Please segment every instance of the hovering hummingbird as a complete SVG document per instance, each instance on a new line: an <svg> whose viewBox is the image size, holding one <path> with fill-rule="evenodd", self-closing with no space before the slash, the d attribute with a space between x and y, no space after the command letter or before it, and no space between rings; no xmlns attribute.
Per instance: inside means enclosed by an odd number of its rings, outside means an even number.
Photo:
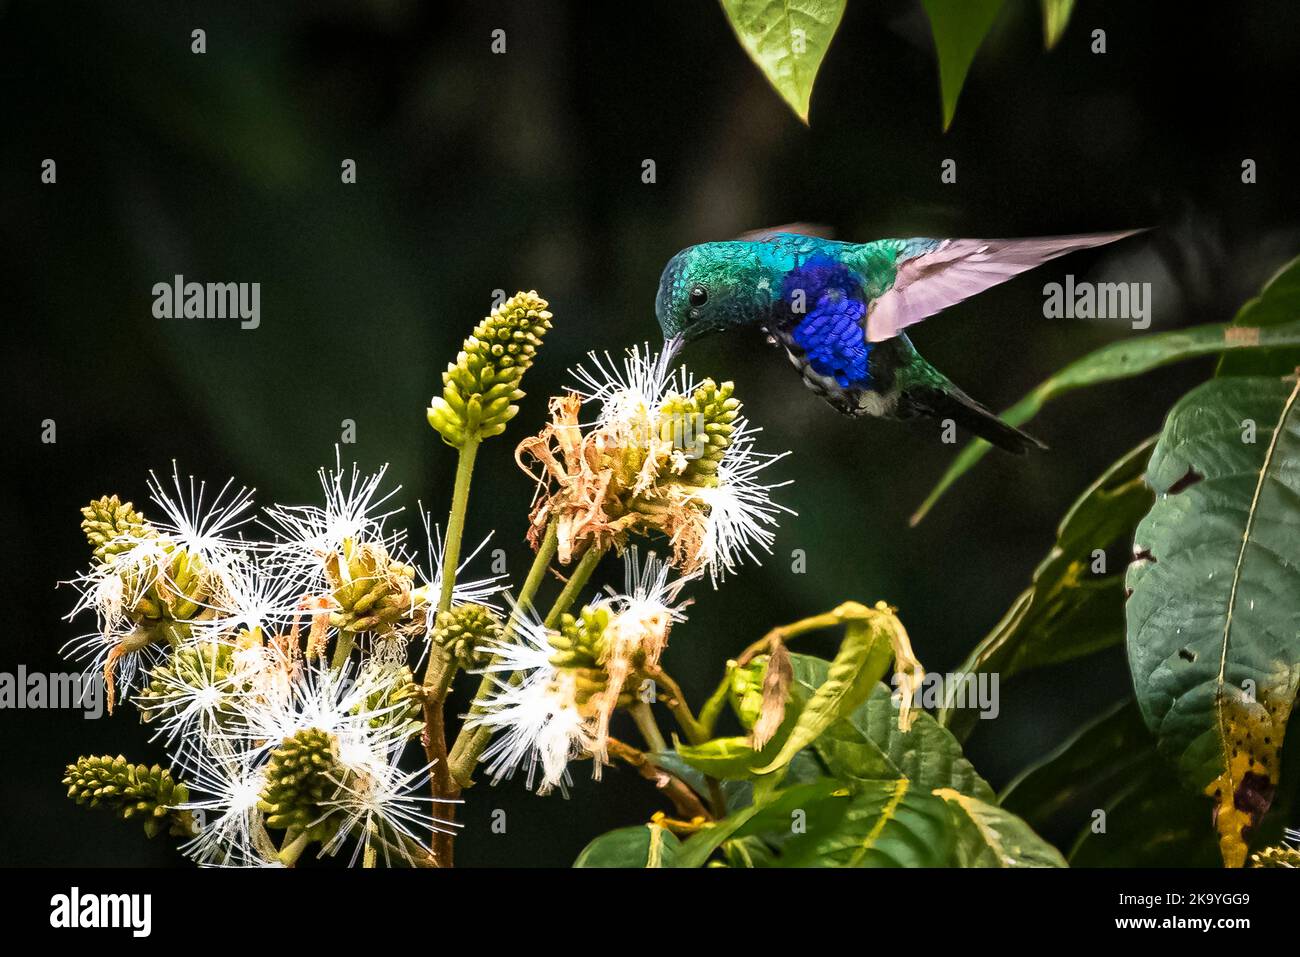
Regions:
<svg viewBox="0 0 1300 957"><path fill-rule="evenodd" d="M967 395L916 351L903 329L1055 257L1119 240L1142 230L1085 235L999 240L945 239L884 239L859 245L779 229L736 240L692 245L673 256L662 273L656 300L657 319L672 348L709 334L740 328L755 328L784 349L810 388L847 416L950 419L1000 448L1020 455L1030 447L1047 448L1041 441L1009 425Z"/></svg>

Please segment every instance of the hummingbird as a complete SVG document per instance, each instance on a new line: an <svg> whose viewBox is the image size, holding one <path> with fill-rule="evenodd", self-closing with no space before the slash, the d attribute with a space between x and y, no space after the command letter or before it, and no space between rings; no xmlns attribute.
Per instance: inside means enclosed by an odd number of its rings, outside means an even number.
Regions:
<svg viewBox="0 0 1300 957"><path fill-rule="evenodd" d="M1113 242L1143 230L1021 239L883 239L856 245L781 227L737 239L689 246L672 257L661 275L656 300L656 316L671 352L685 343L717 332L753 328L785 351L808 387L844 415L908 419L920 416L951 421L1006 451L1022 455L1030 448L1047 449L1040 440L1008 424L964 392L918 353L903 330L957 303L1060 255Z"/></svg>

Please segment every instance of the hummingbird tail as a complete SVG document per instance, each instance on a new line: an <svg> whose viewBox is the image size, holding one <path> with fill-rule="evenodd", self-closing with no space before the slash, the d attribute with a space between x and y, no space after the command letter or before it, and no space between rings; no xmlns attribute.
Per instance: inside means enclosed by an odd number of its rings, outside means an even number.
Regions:
<svg viewBox="0 0 1300 957"><path fill-rule="evenodd" d="M995 414L954 386L944 389L918 390L909 397L916 412L939 420L952 419L957 425L1009 453L1022 455L1031 449L1047 451L1048 446L1037 438L1004 422Z"/></svg>

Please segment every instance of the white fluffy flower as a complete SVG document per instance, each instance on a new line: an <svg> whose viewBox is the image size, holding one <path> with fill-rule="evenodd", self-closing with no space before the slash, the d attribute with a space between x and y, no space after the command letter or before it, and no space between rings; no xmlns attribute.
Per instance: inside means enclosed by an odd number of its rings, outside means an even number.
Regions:
<svg viewBox="0 0 1300 957"><path fill-rule="evenodd" d="M503 643L485 643L485 648L494 658L484 670L492 676L493 689L488 696L475 702L475 709L467 718L468 725L488 728L496 736L482 756L488 773L494 782L511 778L522 765L526 772L526 785L531 789L536 781L539 795L558 787L565 788L568 761L593 754L595 742L595 718L578 707L573 674L550 664L553 650L547 630L529 614L517 611L513 640ZM502 678L501 674L518 675L518 679Z"/></svg>
<svg viewBox="0 0 1300 957"><path fill-rule="evenodd" d="M391 867L394 852L408 865L413 863L413 848L423 849L421 834L430 830L440 833L453 834L460 824L442 820L432 815L431 804L458 804L463 802L433 798L423 793L427 786L433 762L411 771L401 770L399 759L404 749L398 746L391 749L387 761L370 761L358 772L346 776L334 798L324 803L339 815L338 830L321 848L321 855L333 855L353 837L357 838L349 863L353 867L371 847L382 853L385 863Z"/></svg>
<svg viewBox="0 0 1300 957"><path fill-rule="evenodd" d="M265 764L259 752L222 746L215 750L192 753L182 772L193 796L200 796L177 807L193 812L199 825L199 835L180 847L183 853L200 863L230 866L256 866L275 862L275 850L263 827L257 805L265 783Z"/></svg>
<svg viewBox="0 0 1300 957"><path fill-rule="evenodd" d="M762 562L756 550L770 554L780 513L795 515L794 511L773 501L771 490L788 485L790 481L767 484L760 477L766 469L790 453L773 454L756 452L753 447L753 434L758 431L742 420L725 452L717 472L717 484L693 489L691 493L708 507L700 558L715 587L728 573L734 573L746 558L757 564Z"/></svg>
<svg viewBox="0 0 1300 957"><path fill-rule="evenodd" d="M354 463L349 472L337 461L334 470L321 469L319 473L325 505L287 506L277 505L266 508L267 528L278 538L273 547L274 559L287 565L317 587L326 586L325 558L342 550L347 540L380 545L392 555L403 555L404 532L386 528L389 518L401 511L401 507L389 507L390 501L402 487L396 486L384 492L381 488L388 466L384 465L373 474L364 475Z"/></svg>

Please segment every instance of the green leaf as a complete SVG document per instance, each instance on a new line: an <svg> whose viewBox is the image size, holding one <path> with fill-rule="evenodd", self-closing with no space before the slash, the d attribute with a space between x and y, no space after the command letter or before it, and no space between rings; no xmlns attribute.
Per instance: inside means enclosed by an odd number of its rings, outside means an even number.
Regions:
<svg viewBox="0 0 1300 957"><path fill-rule="evenodd" d="M1283 324L1300 317L1300 256L1281 268L1265 285L1260 295L1244 304L1233 319L1232 327L1240 329L1272 327ZM1287 375L1300 365L1300 349L1281 349L1268 352L1249 351L1226 354L1220 359L1217 375Z"/></svg>
<svg viewBox="0 0 1300 957"><path fill-rule="evenodd" d="M1129 452L1103 474L1074 503L1059 526L1055 546L1034 572L1030 587L1019 596L1004 617L954 672L959 675L997 674L1000 683L1023 671L1064 662L1121 643L1124 639L1124 560L1113 560L1096 572L1095 551L1122 544L1126 554L1130 549L1134 530L1154 500L1143 475L1155 441L1153 437ZM961 688L950 681L939 722L963 738L973 726L980 712L970 707L956 708L956 694Z"/></svg>
<svg viewBox="0 0 1300 957"><path fill-rule="evenodd" d="M1074 0L1042 0L1042 8L1043 12L1045 45L1048 49L1052 49L1063 34L1068 24L1074 5Z"/></svg>
<svg viewBox="0 0 1300 957"><path fill-rule="evenodd" d="M572 865L577 868L672 868L682 847L678 838L664 827L652 823L614 830L597 838L586 846Z"/></svg>
<svg viewBox="0 0 1300 957"><path fill-rule="evenodd" d="M1044 830L1054 825L1075 833L1089 824L1093 811L1146 776L1146 769L1154 764L1163 767L1163 762L1157 754L1154 739L1145 724L1135 701L1131 698L1117 704L1083 727L1055 750L1017 776L1004 790L998 800L999 805L1021 816L1033 827Z"/></svg>
<svg viewBox="0 0 1300 957"><path fill-rule="evenodd" d="M706 775L722 780L738 780L754 776L756 769L777 750L770 746L763 752L757 752L752 748L748 735L713 739L700 745L677 744L676 753L691 767Z"/></svg>
<svg viewBox="0 0 1300 957"><path fill-rule="evenodd" d="M1147 472L1158 497L1136 532L1135 561L1128 570L1128 652L1138 701L1163 753L1177 762L1189 786L1214 797L1224 863L1241 867L1247 854L1243 832L1253 827L1270 804L1278 776L1279 750L1300 677L1300 410L1296 403L1300 382L1270 378L1217 378L1188 393L1170 412Z"/></svg>
<svg viewBox="0 0 1300 957"><path fill-rule="evenodd" d="M994 801L994 792L966 759L956 738L925 711L917 713L909 731L903 733L898 726L898 711L888 686L878 683L866 701L844 719L835 723L815 742L813 749L832 775L856 786L860 782L908 778L924 793L945 787L988 801ZM809 690L819 687L825 680L830 663L812 656L791 654L795 684Z"/></svg>
<svg viewBox="0 0 1300 957"><path fill-rule="evenodd" d="M675 866L685 868L703 867L715 851L733 837L744 837L777 827L787 828L792 812L806 809L826 799L835 791L843 787L839 782L824 778L778 791L774 790L775 778L770 777L761 780L754 788L752 803L690 837L683 845ZM752 820L755 826L747 828Z"/></svg>
<svg viewBox="0 0 1300 957"><path fill-rule="evenodd" d="M871 693L887 670L895 654L888 635L867 621L851 621L846 624L844 637L835 659L830 663L825 680L816 689L800 713L794 727L771 762L757 769L757 773L766 774L785 766L800 751L819 737L833 722L853 712Z"/></svg>
<svg viewBox="0 0 1300 957"><path fill-rule="evenodd" d="M957 102L972 61L1002 6L1002 0L924 0L924 5L932 27L938 61L940 85L943 105L943 129L948 129L954 116Z"/></svg>
<svg viewBox="0 0 1300 957"><path fill-rule="evenodd" d="M816 76L844 13L847 0L721 0L723 8L742 46L802 122L807 124L810 100Z"/></svg>
<svg viewBox="0 0 1300 957"><path fill-rule="evenodd" d="M1209 324L1171 332L1151 334L1111 343L1072 363L1037 387L1002 415L1005 421L1017 427L1026 423L1050 400L1078 388L1137 376L1172 363L1206 355L1244 350L1300 346L1300 319L1259 329L1258 335L1224 324ZM919 523L948 488L986 454L991 446L981 438L967 444L926 499L909 520L912 525Z"/></svg>
<svg viewBox="0 0 1300 957"><path fill-rule="evenodd" d="M955 863L963 867L1023 868L1028 867L1066 867L1066 862L1057 850L1039 837L1025 821L1005 809L948 789L935 792L947 803L956 834Z"/></svg>
<svg viewBox="0 0 1300 957"><path fill-rule="evenodd" d="M943 802L905 778L892 781L872 781L855 788L851 797L832 798L840 805L840 814L822 816L820 820L809 816L810 825L806 834L792 838L782 848L778 864L787 867L939 867L948 864L953 852L953 830Z"/></svg>
<svg viewBox="0 0 1300 957"><path fill-rule="evenodd" d="M1000 806L1023 817L1038 832L1074 835L1068 857L1071 867L1214 866L1219 856L1211 830L1206 826L1204 801L1182 790L1170 765L1157 752L1154 738L1147 728L1135 701L1130 698L1112 707L1007 786L1000 798Z"/></svg>

